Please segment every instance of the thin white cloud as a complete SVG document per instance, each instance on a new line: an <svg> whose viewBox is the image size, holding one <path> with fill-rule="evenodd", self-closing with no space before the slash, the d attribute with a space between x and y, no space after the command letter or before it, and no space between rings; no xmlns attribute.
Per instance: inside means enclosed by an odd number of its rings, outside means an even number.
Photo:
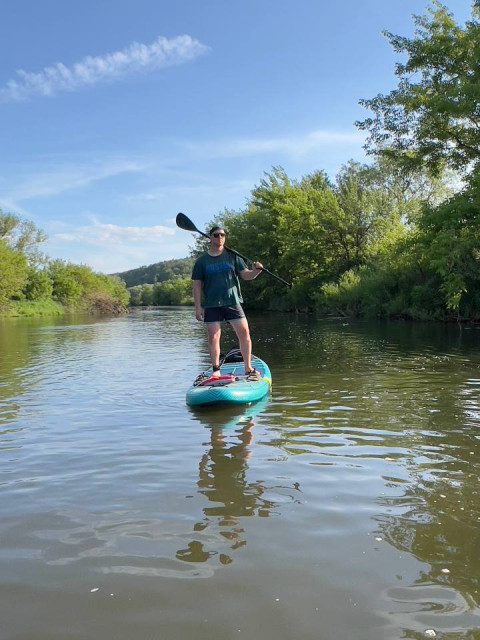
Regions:
<svg viewBox="0 0 480 640"><path fill-rule="evenodd" d="M18 203L11 199L10 198L0 197L0 210L4 213L14 213L25 218L29 218L30 216L29 212L25 209L21 207Z"/></svg>
<svg viewBox="0 0 480 640"><path fill-rule="evenodd" d="M51 167L49 171L31 169L29 173L19 173L11 178L9 187L5 191L5 199L18 209L18 203L26 200L54 196L71 190L84 188L93 183L127 173L138 173L145 169L145 164L141 161L118 158L106 158L97 162L63 165L57 164Z"/></svg>
<svg viewBox="0 0 480 640"><path fill-rule="evenodd" d="M142 192L125 195L123 199L130 204L136 206L143 203L154 203L167 201L174 197L179 199L194 198L205 200L217 198L220 189L227 202L231 198L248 192L252 187L252 182L247 180L235 180L227 181L223 178L219 177L216 181L212 180L211 176L207 176L201 173L186 176L179 184L173 184L165 179L165 184L161 188L156 188L144 193Z"/></svg>
<svg viewBox="0 0 480 640"><path fill-rule="evenodd" d="M242 158L257 158L266 163L265 168L290 161L303 163L328 153L334 148L354 146L360 149L364 139L362 132L350 131L339 132L324 130L315 130L301 134L271 137L218 139L208 142L190 142L178 140L162 154L156 155L149 153L139 154L135 157L101 157L94 162L64 163L60 157L51 165L51 160L39 158L36 166L14 172L8 181L0 178L0 207L14 209L21 213L21 203L27 200L49 197L70 191L82 189L94 183L123 174L143 174L144 180L152 182L151 188L139 193L124 193L124 199L132 203L138 202L151 203L167 199L177 192L182 196L196 195L203 198L215 197L220 188L231 196L248 190L252 185L245 179L220 183L217 173L214 182L204 174L203 170L196 171L197 163L206 161Z"/></svg>
<svg viewBox="0 0 480 640"><path fill-rule="evenodd" d="M186 144L186 148L195 153L208 158L233 158L266 155L273 153L291 157L302 157L335 146L358 144L363 144L365 137L363 133L354 130L350 131L339 131L315 130L304 134L289 136L247 138L234 138L216 142L200 144Z"/></svg>
<svg viewBox="0 0 480 640"><path fill-rule="evenodd" d="M0 102L21 101L36 96L52 96L64 91L70 92L105 81L109 81L137 73L181 64L192 61L209 51L208 47L187 34L170 39L160 36L151 44L134 43L122 50L95 57L89 56L70 66L58 62L35 73L17 69L17 79L10 79L0 91Z"/></svg>
<svg viewBox="0 0 480 640"><path fill-rule="evenodd" d="M109 248L113 245L123 245L131 243L153 243L164 242L167 236L172 236L176 233L174 229L162 225L146 226L123 226L115 224L103 223L93 218L93 224L85 226L78 227L68 232L55 234L52 239L62 242L67 243L73 242Z"/></svg>

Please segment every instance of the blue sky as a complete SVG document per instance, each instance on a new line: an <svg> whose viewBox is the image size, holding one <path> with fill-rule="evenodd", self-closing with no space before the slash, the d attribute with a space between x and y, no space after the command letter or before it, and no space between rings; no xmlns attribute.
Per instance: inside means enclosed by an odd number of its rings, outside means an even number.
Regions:
<svg viewBox="0 0 480 640"><path fill-rule="evenodd" d="M187 255L193 236L174 227L175 213L183 211L201 228L225 208L237 210L244 206L252 189L273 166L282 165L292 179L322 169L333 177L350 158L364 162L364 136L353 124L369 115L357 102L394 88L396 56L381 30L411 36L414 28L411 14L424 14L428 3L422 0L193 0L19 0L2 4L0 30L0 208L32 221L50 236L43 250L52 257L90 265L94 270L110 273ZM462 23L470 16L470 2L451 0L446 5Z"/></svg>

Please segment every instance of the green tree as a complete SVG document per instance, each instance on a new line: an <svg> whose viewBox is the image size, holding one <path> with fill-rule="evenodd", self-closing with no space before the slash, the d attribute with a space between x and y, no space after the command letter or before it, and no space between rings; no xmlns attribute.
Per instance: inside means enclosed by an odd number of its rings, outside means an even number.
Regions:
<svg viewBox="0 0 480 640"><path fill-rule="evenodd" d="M121 304L125 306L128 305L130 299L130 295L127 289L124 281L120 278L116 276L109 276L102 274L97 274L99 278L105 282L106 287L106 291L116 300Z"/></svg>
<svg viewBox="0 0 480 640"><path fill-rule="evenodd" d="M75 274L74 265L58 259L50 263L48 269L49 275L52 282L52 296L55 301L68 306L75 306L79 301L83 292L82 284L76 279Z"/></svg>
<svg viewBox="0 0 480 640"><path fill-rule="evenodd" d="M4 240L9 246L25 255L30 265L37 265L45 262L45 256L39 251L39 245L46 241L47 237L41 230L37 228L33 222L23 219L11 213L5 213L0 210L0 238Z"/></svg>
<svg viewBox="0 0 480 640"><path fill-rule="evenodd" d="M470 177L467 187L461 193L454 196L436 208L426 208L423 215L418 221L419 229L418 243L421 248L425 269L429 270L439 281L439 288L442 294L445 308L456 313L462 317L479 317L480 311L480 167Z"/></svg>
<svg viewBox="0 0 480 640"><path fill-rule="evenodd" d="M267 224L267 231L259 240L265 243L270 236L270 261L291 275L296 285L289 298L296 306L310 306L323 283L337 279L344 272L367 263L381 248L383 243L389 244L402 235L404 229L398 204L392 193L381 184L379 169L351 162L340 171L334 184L320 171L304 177L301 181L290 181L282 169L275 169L252 193L252 197L244 222L258 240L258 229L263 229Z"/></svg>
<svg viewBox="0 0 480 640"><path fill-rule="evenodd" d="M381 244L388 239L396 239L403 234L404 228L401 221L402 209L393 191L387 188L377 166L368 166L350 161L339 173L337 177L336 197L342 213L335 222L334 231L343 250L343 260L342 271L346 271L364 264L379 252Z"/></svg>
<svg viewBox="0 0 480 640"><path fill-rule="evenodd" d="M85 265L78 265L59 260L54 260L49 264L48 273L51 280L53 289L52 294L54 300L70 307L106 311L110 309L115 312L128 303L129 295L126 289L125 283L116 277L96 273L89 267Z"/></svg>
<svg viewBox="0 0 480 640"><path fill-rule="evenodd" d="M13 298L22 297L22 290L25 285L27 276L27 262L24 254L10 247L4 239L0 239L0 306L7 304Z"/></svg>
<svg viewBox="0 0 480 640"><path fill-rule="evenodd" d="M130 300L129 302L130 306L141 306L142 304L142 285L137 285L128 289L128 291L130 295Z"/></svg>
<svg viewBox="0 0 480 640"><path fill-rule="evenodd" d="M150 306L154 304L154 284L143 284L141 292L141 306Z"/></svg>
<svg viewBox="0 0 480 640"><path fill-rule="evenodd" d="M402 221L407 225L414 222L423 209L424 205L435 207L452 195L458 189L459 177L455 172L448 170L435 174L425 166L412 167L407 171L392 158L380 155L376 157L374 163L369 165L358 165L362 179L370 188L384 192L389 201L389 208L394 208ZM357 164L350 161L346 167Z"/></svg>
<svg viewBox="0 0 480 640"><path fill-rule="evenodd" d="M273 207L277 217L279 251L282 265L291 275L293 281L309 283L308 288L314 289L325 279L342 270L345 257L339 230L343 213L336 197L334 190L322 172L317 172L303 178L299 183L287 181L283 189L278 193L273 201Z"/></svg>
<svg viewBox="0 0 480 640"><path fill-rule="evenodd" d="M480 46L480 4L478 0L473 4L472 19L462 27L457 24L445 6L434 0L426 16L413 16L417 29L412 39L385 32L396 52L407 56L406 63L397 63L395 73L399 80L397 88L387 95L379 94L372 99L360 100L361 104L373 111L373 117L356 123L358 127L369 132L368 149L370 153L392 157L408 168L425 165L436 171L441 170L445 163L456 169L464 169L477 165L480 159Z"/></svg>
<svg viewBox="0 0 480 640"><path fill-rule="evenodd" d="M154 284L153 297L153 304L160 306L181 305L189 305L193 304L192 289L192 282L190 276L179 276L163 282Z"/></svg>
<svg viewBox="0 0 480 640"><path fill-rule="evenodd" d="M32 301L37 300L48 299L52 297L53 289L53 284L47 269L40 269L33 266L29 266L27 274L27 280L23 290L26 299Z"/></svg>

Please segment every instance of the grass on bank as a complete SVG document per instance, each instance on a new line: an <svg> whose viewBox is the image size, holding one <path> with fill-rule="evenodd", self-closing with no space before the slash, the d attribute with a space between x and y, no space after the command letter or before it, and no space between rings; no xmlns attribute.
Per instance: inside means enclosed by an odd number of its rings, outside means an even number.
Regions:
<svg viewBox="0 0 480 640"><path fill-rule="evenodd" d="M86 313L99 314L118 315L125 312L126 308L124 304L103 292L94 292L89 295L81 302L74 306L63 305L51 299L43 299L32 301L11 301L7 304L0 306L0 317L25 317L58 316L73 313Z"/></svg>
<svg viewBox="0 0 480 640"><path fill-rule="evenodd" d="M63 315L65 311L64 307L53 300L45 299L46 300L28 301L13 301L7 306L0 308L0 316L13 317L24 317L47 316Z"/></svg>

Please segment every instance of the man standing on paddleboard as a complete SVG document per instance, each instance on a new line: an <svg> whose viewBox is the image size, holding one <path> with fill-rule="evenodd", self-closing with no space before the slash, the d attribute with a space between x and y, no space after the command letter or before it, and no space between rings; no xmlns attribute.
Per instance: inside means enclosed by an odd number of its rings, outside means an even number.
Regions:
<svg viewBox="0 0 480 640"><path fill-rule="evenodd" d="M225 321L230 323L237 336L245 367L247 378L254 380L260 377L258 373L251 365L251 341L248 323L241 305L243 301L238 276L245 280L253 280L262 272L263 266L260 262L253 262L252 269L248 269L244 260L225 248L225 232L221 226L214 226L209 232L210 246L207 252L198 258L194 265L192 273L194 302L196 319L205 323L208 335L209 349L213 371L213 377L220 377L220 350L221 322Z"/></svg>

